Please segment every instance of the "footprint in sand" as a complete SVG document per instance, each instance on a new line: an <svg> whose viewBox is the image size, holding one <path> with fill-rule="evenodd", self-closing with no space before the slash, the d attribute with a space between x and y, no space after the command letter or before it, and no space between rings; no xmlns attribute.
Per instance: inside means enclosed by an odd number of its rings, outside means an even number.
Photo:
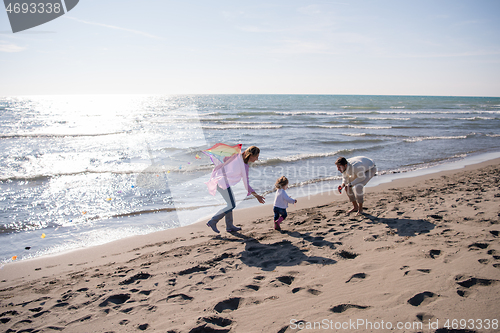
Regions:
<svg viewBox="0 0 500 333"><path fill-rule="evenodd" d="M487 254L492 255L496 255L497 253L497 251L493 249L489 250L488 250Z"/></svg>
<svg viewBox="0 0 500 333"><path fill-rule="evenodd" d="M426 291L421 293L417 294L408 300L407 302L413 306L427 305L428 304L436 300L439 295L436 294L432 292Z"/></svg>
<svg viewBox="0 0 500 333"><path fill-rule="evenodd" d="M492 256L495 261L500 260L500 256L495 254L497 254L497 251L495 250L489 250L487 253ZM492 266L496 268L500 268L500 263L494 263Z"/></svg>
<svg viewBox="0 0 500 333"><path fill-rule="evenodd" d="M183 304L185 304L193 300L193 297L181 293L179 294L169 295L165 300L168 302L178 303Z"/></svg>
<svg viewBox="0 0 500 333"><path fill-rule="evenodd" d="M289 276L281 276L276 279L281 282L287 285L291 285L295 278L293 276L287 275Z"/></svg>
<svg viewBox="0 0 500 333"><path fill-rule="evenodd" d="M277 288L285 286L289 286L294 282L295 278L294 276L290 275L283 275L285 276L280 276L270 281L270 285Z"/></svg>
<svg viewBox="0 0 500 333"><path fill-rule="evenodd" d="M247 284L243 284L243 286L233 291L236 292L243 293L250 292L254 292L258 291L261 287L258 284L258 279L257 281L254 277L254 283Z"/></svg>
<svg viewBox="0 0 500 333"><path fill-rule="evenodd" d="M434 318L435 318L435 316L431 314L423 313L418 313L416 316L419 321L427 323Z"/></svg>
<svg viewBox="0 0 500 333"><path fill-rule="evenodd" d="M312 296L317 296L323 293L322 292L322 291L317 288L320 288L324 286L320 284L317 285L310 286L304 287L297 287L293 289L292 288L292 293L294 294L304 290L309 294L314 295Z"/></svg>
<svg viewBox="0 0 500 333"><path fill-rule="evenodd" d="M443 216L435 214L431 214L433 215L429 215L427 216L436 220L440 220L439 221L443 219Z"/></svg>
<svg viewBox="0 0 500 333"><path fill-rule="evenodd" d="M356 282L360 282L358 281L363 280L369 276L365 273L357 273L353 275L344 283Z"/></svg>
<svg viewBox="0 0 500 333"><path fill-rule="evenodd" d="M437 259L435 258L441 255L441 250L434 249L430 250L426 257L429 257L433 259Z"/></svg>
<svg viewBox="0 0 500 333"><path fill-rule="evenodd" d="M229 319L215 316L210 317L205 317L198 319L197 324L198 325L189 331L191 333L217 332L221 333L225 333L229 332L228 326L232 325L233 321ZM223 327L225 329L219 329Z"/></svg>
<svg viewBox="0 0 500 333"><path fill-rule="evenodd" d="M342 304L335 306L329 310L332 312L337 313L342 313L352 308L359 309L366 309L370 307L368 306L364 306L353 304Z"/></svg>
<svg viewBox="0 0 500 333"><path fill-rule="evenodd" d="M471 277L467 277L460 275L459 275L455 277L455 279L456 283L460 286L457 290L457 294L462 297L468 297L470 294L470 288L477 286L490 286L496 284L500 281L498 280L486 279Z"/></svg>
<svg viewBox="0 0 500 333"><path fill-rule="evenodd" d="M429 269L417 269L415 270L411 270L405 271L404 276L410 276L419 275L428 274L432 271Z"/></svg>
<svg viewBox="0 0 500 333"><path fill-rule="evenodd" d="M307 291L310 294L316 296L320 295L323 292L319 290L314 288L308 288Z"/></svg>
<svg viewBox="0 0 500 333"><path fill-rule="evenodd" d="M108 304L112 303L116 305L120 305L124 303L128 300L130 299L130 294L117 294L115 295L109 296L106 300L99 304L100 307L104 307L110 305Z"/></svg>
<svg viewBox="0 0 500 333"><path fill-rule="evenodd" d="M358 254L351 252L343 250L342 251L338 253L338 257L339 256L344 259L355 259L358 255Z"/></svg>
<svg viewBox="0 0 500 333"><path fill-rule="evenodd" d="M239 297L235 297L217 303L214 307L214 310L219 313L232 311L237 310L242 302L243 299Z"/></svg>
<svg viewBox="0 0 500 333"><path fill-rule="evenodd" d="M140 330L146 330L149 326L149 324L145 323L147 324L142 324L137 326L139 327L136 327Z"/></svg>
<svg viewBox="0 0 500 333"><path fill-rule="evenodd" d="M230 253L223 253L223 254L219 256L190 268L181 271L176 274L180 276L186 275L190 275L194 273L204 272L212 268L214 268L220 265L225 259L232 258L234 257L234 254ZM225 269L222 267L219 269L224 273L225 273Z"/></svg>
<svg viewBox="0 0 500 333"><path fill-rule="evenodd" d="M11 321L12 318L5 316L15 316L20 314L17 311L13 310L10 311L7 311L0 314L0 323L2 323L4 324L10 321Z"/></svg>
<svg viewBox="0 0 500 333"><path fill-rule="evenodd" d="M212 317L204 317L200 320L220 327L226 327L232 324L233 322L232 320L225 318L214 316L210 316Z"/></svg>
<svg viewBox="0 0 500 333"><path fill-rule="evenodd" d="M210 267L198 265L195 266L178 272L178 275L182 276L185 275L189 275L195 273L202 272L207 270L211 268Z"/></svg>
<svg viewBox="0 0 500 333"><path fill-rule="evenodd" d="M147 273L146 273L141 272L125 280L120 282L119 285L126 285L131 284L135 282L140 283L137 281L141 280L145 280L148 279L153 276Z"/></svg>
<svg viewBox="0 0 500 333"><path fill-rule="evenodd" d="M121 325L127 325L130 321L126 319L122 320L118 323Z"/></svg>
<svg viewBox="0 0 500 333"><path fill-rule="evenodd" d="M469 248L469 250L475 250L486 249L489 245L490 244L484 243L477 243L477 242L468 246Z"/></svg>
<svg viewBox="0 0 500 333"><path fill-rule="evenodd" d="M258 291L260 288L260 286L256 285L254 285L250 284L252 285L247 285L244 287L253 291Z"/></svg>

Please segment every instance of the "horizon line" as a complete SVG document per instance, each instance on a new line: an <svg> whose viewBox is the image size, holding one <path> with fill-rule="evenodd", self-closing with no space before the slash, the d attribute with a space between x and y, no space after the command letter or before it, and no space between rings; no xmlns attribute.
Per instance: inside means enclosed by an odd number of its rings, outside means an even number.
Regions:
<svg viewBox="0 0 500 333"><path fill-rule="evenodd" d="M373 96L396 97L452 97L475 98L500 98L500 96L472 95L434 95L414 94L416 95L408 94L354 94L350 93L338 94L312 93L170 93L105 93L61 93L59 94L24 94L0 95L1 98L16 97L39 96L103 96L107 95L114 96L120 96L124 95L131 96L202 96L214 95L227 96L247 95L262 96L274 96L272 95L281 96Z"/></svg>

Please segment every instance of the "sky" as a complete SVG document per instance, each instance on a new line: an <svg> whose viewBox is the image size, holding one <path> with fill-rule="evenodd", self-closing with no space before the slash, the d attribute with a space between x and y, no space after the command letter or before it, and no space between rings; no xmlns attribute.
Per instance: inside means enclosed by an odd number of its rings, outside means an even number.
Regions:
<svg viewBox="0 0 500 333"><path fill-rule="evenodd" d="M75 8L57 19L23 32L12 33L6 11L0 8L0 96L27 95L92 94L324 94L381 95L479 96L500 97L500 0L385 1L351 0L347 1L265 0L240 1L228 0L177 1L159 0L81 0Z"/></svg>

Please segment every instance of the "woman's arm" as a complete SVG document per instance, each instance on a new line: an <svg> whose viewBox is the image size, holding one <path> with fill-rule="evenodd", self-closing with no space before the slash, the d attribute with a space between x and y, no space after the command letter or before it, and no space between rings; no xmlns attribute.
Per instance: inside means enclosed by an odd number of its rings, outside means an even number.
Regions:
<svg viewBox="0 0 500 333"><path fill-rule="evenodd" d="M259 203L263 204L265 203L265 199L264 197L259 195L258 195L255 191L251 193L259 202Z"/></svg>

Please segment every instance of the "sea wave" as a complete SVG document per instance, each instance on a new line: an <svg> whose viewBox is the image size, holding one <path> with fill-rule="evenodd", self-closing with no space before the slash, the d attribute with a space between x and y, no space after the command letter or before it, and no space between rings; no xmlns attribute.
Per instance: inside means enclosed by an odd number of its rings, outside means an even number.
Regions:
<svg viewBox="0 0 500 333"><path fill-rule="evenodd" d="M71 172L58 172L50 173L50 172L39 174L6 174L0 175L0 182L21 181L48 181L53 178L68 176L75 176L89 174L101 174L124 175L154 175L163 176L170 174L173 176L177 174L186 174L196 172L209 172L213 169L213 165L188 165L182 162L176 163L162 164L160 163L148 166L141 165L137 165L136 169L114 170L109 169L99 170L83 170Z"/></svg>
<svg viewBox="0 0 500 333"><path fill-rule="evenodd" d="M477 117L471 117L459 118L456 119L460 120L468 120L472 121L483 120L496 120L499 118L491 117L479 117L475 116Z"/></svg>
<svg viewBox="0 0 500 333"><path fill-rule="evenodd" d="M423 114L499 114L500 112L500 111L486 110L457 110L455 109L451 111L447 111L442 109L438 109L434 110L420 110L412 111L406 110L402 111L390 110L378 111L374 113L381 114L416 114L414 115Z"/></svg>
<svg viewBox="0 0 500 333"><path fill-rule="evenodd" d="M369 126L351 125L310 125L306 127L313 128L324 128L328 129L341 128L346 128L365 129L390 129L394 127L392 126Z"/></svg>
<svg viewBox="0 0 500 333"><path fill-rule="evenodd" d="M408 142L418 142L426 140L446 140L461 139L465 139L468 137L465 135L463 136L439 136L419 137L411 137L403 140L403 141Z"/></svg>
<svg viewBox="0 0 500 333"><path fill-rule="evenodd" d="M386 134L382 134L364 133L342 133L343 136L360 137L366 136L369 137L373 137L392 138L396 138L405 137L401 135Z"/></svg>
<svg viewBox="0 0 500 333"><path fill-rule="evenodd" d="M235 116L265 116L269 115L288 116L347 116L351 117L354 115L385 115L399 115L397 114L406 115L444 114L446 115L457 114L461 115L468 114L474 115L475 114L500 114L500 111L496 110L478 110L470 109L468 110L448 108L430 109L426 109L422 110L418 108L413 109L406 106L396 107L391 106L387 108L382 107L362 106L340 106L340 109L349 110L347 111L329 111L317 110L311 111L305 110L283 111L262 111L242 112L222 114L217 114L217 116ZM397 118L389 118L393 120Z"/></svg>
<svg viewBox="0 0 500 333"><path fill-rule="evenodd" d="M378 110L382 109L382 107L374 106L358 106L348 105L340 106L340 108L344 109L353 110Z"/></svg>
<svg viewBox="0 0 500 333"><path fill-rule="evenodd" d="M254 163L256 166L273 165L284 163L296 162L297 161L327 157L339 155L352 152L355 149L348 149L344 150L340 150L333 152L321 153L303 154L299 154L287 156L271 158L266 160L260 160Z"/></svg>
<svg viewBox="0 0 500 333"><path fill-rule="evenodd" d="M22 133L4 134L0 134L0 139L26 138L53 138L76 137L94 137L103 136L118 135L128 133L127 131L118 131L120 132L98 133L41 133Z"/></svg>
<svg viewBox="0 0 500 333"><path fill-rule="evenodd" d="M451 156L438 158L433 159L429 161L410 164L403 165L397 168L384 170L378 170L377 173L378 175L393 174L409 172L417 170L420 170L450 162L465 158L469 155L465 154L456 154Z"/></svg>
<svg viewBox="0 0 500 333"><path fill-rule="evenodd" d="M412 119L413 118L405 117L384 117L386 118L380 117L381 118L373 117L369 117L368 120L383 121L407 121Z"/></svg>
<svg viewBox="0 0 500 333"><path fill-rule="evenodd" d="M241 111L234 113L233 112L229 113L229 115L234 116L235 114L239 116L257 116L274 115L277 113L274 111L263 111L258 110L254 111ZM224 115L226 114L221 114Z"/></svg>
<svg viewBox="0 0 500 333"><path fill-rule="evenodd" d="M85 170L81 170L83 171L67 172L44 173L42 174L25 174L21 175L15 174L4 174L0 176L0 182L19 181L47 181L53 178L64 176L74 176L86 174L130 174L139 173L136 171L113 171L107 170L99 171Z"/></svg>
<svg viewBox="0 0 500 333"><path fill-rule="evenodd" d="M342 135L346 136L357 137L367 136L367 133L342 133Z"/></svg>
<svg viewBox="0 0 500 333"><path fill-rule="evenodd" d="M278 129L284 127L281 125L257 125L231 124L227 124L225 125L202 125L203 130L204 129L223 130L242 129Z"/></svg>
<svg viewBox="0 0 500 333"><path fill-rule="evenodd" d="M319 141L319 143L327 145L341 145L357 143L371 143L385 141L384 139L378 138L375 138L371 139L363 139L344 141L346 140L340 141L342 140L329 140ZM350 136L357 137L361 137L365 135L352 135ZM362 133L360 134L364 134L366 133Z"/></svg>
<svg viewBox="0 0 500 333"><path fill-rule="evenodd" d="M225 125L229 124L240 125L256 125L256 122L252 121L241 121L226 119L223 121L213 121L216 123ZM273 124L273 122L260 121L257 123L261 125L264 124Z"/></svg>
<svg viewBox="0 0 500 333"><path fill-rule="evenodd" d="M278 112L278 111L274 113L277 115L291 116L304 115L324 115L333 116L343 115L347 114L342 112L326 111L282 111Z"/></svg>

